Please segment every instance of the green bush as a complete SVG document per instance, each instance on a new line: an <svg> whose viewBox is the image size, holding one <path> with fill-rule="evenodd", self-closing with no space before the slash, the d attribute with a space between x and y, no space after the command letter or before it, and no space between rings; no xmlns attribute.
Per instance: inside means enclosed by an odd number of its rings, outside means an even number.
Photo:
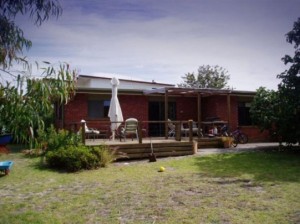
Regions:
<svg viewBox="0 0 300 224"><path fill-rule="evenodd" d="M102 167L106 167L112 162L116 160L115 150L110 150L107 146L103 145L102 146L94 147L92 149L92 153L95 154L100 161L100 166Z"/></svg>
<svg viewBox="0 0 300 224"><path fill-rule="evenodd" d="M59 149L47 152L46 157L46 161L50 168L61 169L73 172L83 169L94 169L100 167L105 167L111 162L115 159L114 154L110 152L106 146L92 147L82 146L84 145L78 146L71 145L64 147L60 147Z"/></svg>
<svg viewBox="0 0 300 224"><path fill-rule="evenodd" d="M53 124L51 127L46 130L46 132L42 131L39 131L38 136L38 140L42 145L46 145L46 150L51 150L49 151L60 149L58 148L69 146L69 145L78 146L81 144L81 136L75 133L62 129L57 131L54 127Z"/></svg>

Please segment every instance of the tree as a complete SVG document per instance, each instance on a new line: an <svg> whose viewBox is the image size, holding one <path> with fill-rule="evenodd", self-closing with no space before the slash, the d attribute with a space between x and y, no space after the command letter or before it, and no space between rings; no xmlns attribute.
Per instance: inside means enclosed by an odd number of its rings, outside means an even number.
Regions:
<svg viewBox="0 0 300 224"><path fill-rule="evenodd" d="M287 42L294 45L295 52L293 57L286 55L282 59L285 64L290 64L290 68L279 75L278 74L278 78L282 79L282 80L278 87L279 96L281 100L281 108L282 110L280 128L284 138L289 143L300 143L300 47L300 17L295 23L292 30L286 34L286 38Z"/></svg>
<svg viewBox="0 0 300 224"><path fill-rule="evenodd" d="M13 134L15 140L19 142L28 143L30 139L29 130L29 126L34 130L45 130L45 122L53 117L54 109L53 105L56 103L63 104L68 102L74 94L76 77L76 72L70 70L68 64L61 64L58 69L51 66L44 69L44 78L40 79L34 78L36 79L18 76L18 81L16 86L7 83L6 86L0 85L0 131L8 132ZM46 124L46 128L50 126L50 124Z"/></svg>
<svg viewBox="0 0 300 224"><path fill-rule="evenodd" d="M300 17L294 24L294 25L292 30L286 34L287 43L294 44L295 52L294 58L288 55L282 58L282 59L285 64L291 64L290 68L277 76L281 81L276 92L268 92L261 90L258 91L252 106L251 111L252 117L256 124L260 126L263 129L269 129L275 127L282 140L288 143L300 143L300 47L299 49L300 41Z"/></svg>
<svg viewBox="0 0 300 224"><path fill-rule="evenodd" d="M50 16L54 16L58 17L62 13L62 9L60 5L57 0L0 0L0 5L0 66L2 66L4 70L12 65L12 62L27 62L22 55L24 49L28 49L32 46L32 42L24 37L24 31L15 23L15 19L17 15L23 15L28 14L34 20L34 24L38 26L42 24L46 20L50 19Z"/></svg>
<svg viewBox="0 0 300 224"><path fill-rule="evenodd" d="M76 75L76 71L71 71L68 64L60 64L59 68L55 68L47 63L47 67L43 69L42 78L30 78L31 66L23 55L23 50L28 49L32 46L32 42L24 36L24 32L15 22L17 16L24 15L29 15L35 25L39 26L52 16L57 17L61 15L62 9L58 0L0 0L0 72L8 74L16 78L16 85L12 85L8 80L5 84L0 82L0 132L4 131L12 133L16 141L26 143L32 140L29 136L29 126L34 130L44 130L47 123L53 117L54 109L53 103L65 104L73 95L75 87ZM13 72L11 68L14 63L21 63L25 66L24 71Z"/></svg>
<svg viewBox="0 0 300 224"><path fill-rule="evenodd" d="M201 65L198 69L198 73L197 77L194 73L190 73L184 74L186 75L182 77L183 81L181 84L178 84L179 87L194 88L215 88L220 89L225 88L230 77L227 70L219 66Z"/></svg>
<svg viewBox="0 0 300 224"><path fill-rule="evenodd" d="M281 110L280 109L280 104L278 91L270 90L268 90L264 87L260 87L257 91L255 96L252 102L250 110L251 118L252 122L260 127L261 130L268 130L272 132L275 132L275 130L278 130L279 116L278 116Z"/></svg>

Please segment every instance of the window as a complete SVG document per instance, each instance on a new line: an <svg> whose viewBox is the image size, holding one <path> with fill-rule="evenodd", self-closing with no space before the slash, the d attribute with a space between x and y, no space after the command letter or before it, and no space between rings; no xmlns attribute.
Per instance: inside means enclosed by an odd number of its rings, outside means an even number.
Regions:
<svg viewBox="0 0 300 224"><path fill-rule="evenodd" d="M91 118L104 118L108 117L108 113L110 104L110 100L89 100L88 103L88 117Z"/></svg>
<svg viewBox="0 0 300 224"><path fill-rule="evenodd" d="M252 123L250 115L250 111L251 103L243 102L239 102L238 105L238 122L239 126L247 126L252 125Z"/></svg>

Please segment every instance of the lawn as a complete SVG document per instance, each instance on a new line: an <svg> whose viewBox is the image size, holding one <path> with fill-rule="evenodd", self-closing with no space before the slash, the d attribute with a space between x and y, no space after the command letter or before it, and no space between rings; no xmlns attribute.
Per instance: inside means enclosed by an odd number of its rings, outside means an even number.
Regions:
<svg viewBox="0 0 300 224"><path fill-rule="evenodd" d="M148 163L148 161L137 161L126 163L113 163L107 168L71 173L59 172L40 167L41 158L26 158L20 153L15 152L8 155L0 155L0 160L14 160L14 165L10 175L0 177L0 223L300 223L300 154L293 152L259 152L228 154L222 154L206 156L192 156L161 159L154 163ZM166 168L165 172L158 172L160 165Z"/></svg>

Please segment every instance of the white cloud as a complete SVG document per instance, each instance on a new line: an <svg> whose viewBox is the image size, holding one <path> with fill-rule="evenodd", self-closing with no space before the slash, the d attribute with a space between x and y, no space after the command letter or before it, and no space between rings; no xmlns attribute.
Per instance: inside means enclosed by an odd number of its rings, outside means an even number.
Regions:
<svg viewBox="0 0 300 224"><path fill-rule="evenodd" d="M292 6L280 0L273 1L267 0L246 1L232 0L221 1L211 0L194 0L186 1L172 0L156 2L148 0L138 1L129 0L115 1L67 1L63 2L65 10L62 17L57 20L48 21L39 28L27 25L26 31L30 31L30 38L33 42L33 47L28 55L35 60L66 61L86 75L102 73L121 74L138 79L149 81L166 82L175 84L180 83L182 74L195 71L202 64L219 65L227 69L231 75L230 85L238 89L254 90L260 86L275 88L278 82L276 75L284 70L284 65L280 60L283 55L293 50L285 41L284 34L292 28L293 22L297 19L300 2L296 0L291 0Z"/></svg>

